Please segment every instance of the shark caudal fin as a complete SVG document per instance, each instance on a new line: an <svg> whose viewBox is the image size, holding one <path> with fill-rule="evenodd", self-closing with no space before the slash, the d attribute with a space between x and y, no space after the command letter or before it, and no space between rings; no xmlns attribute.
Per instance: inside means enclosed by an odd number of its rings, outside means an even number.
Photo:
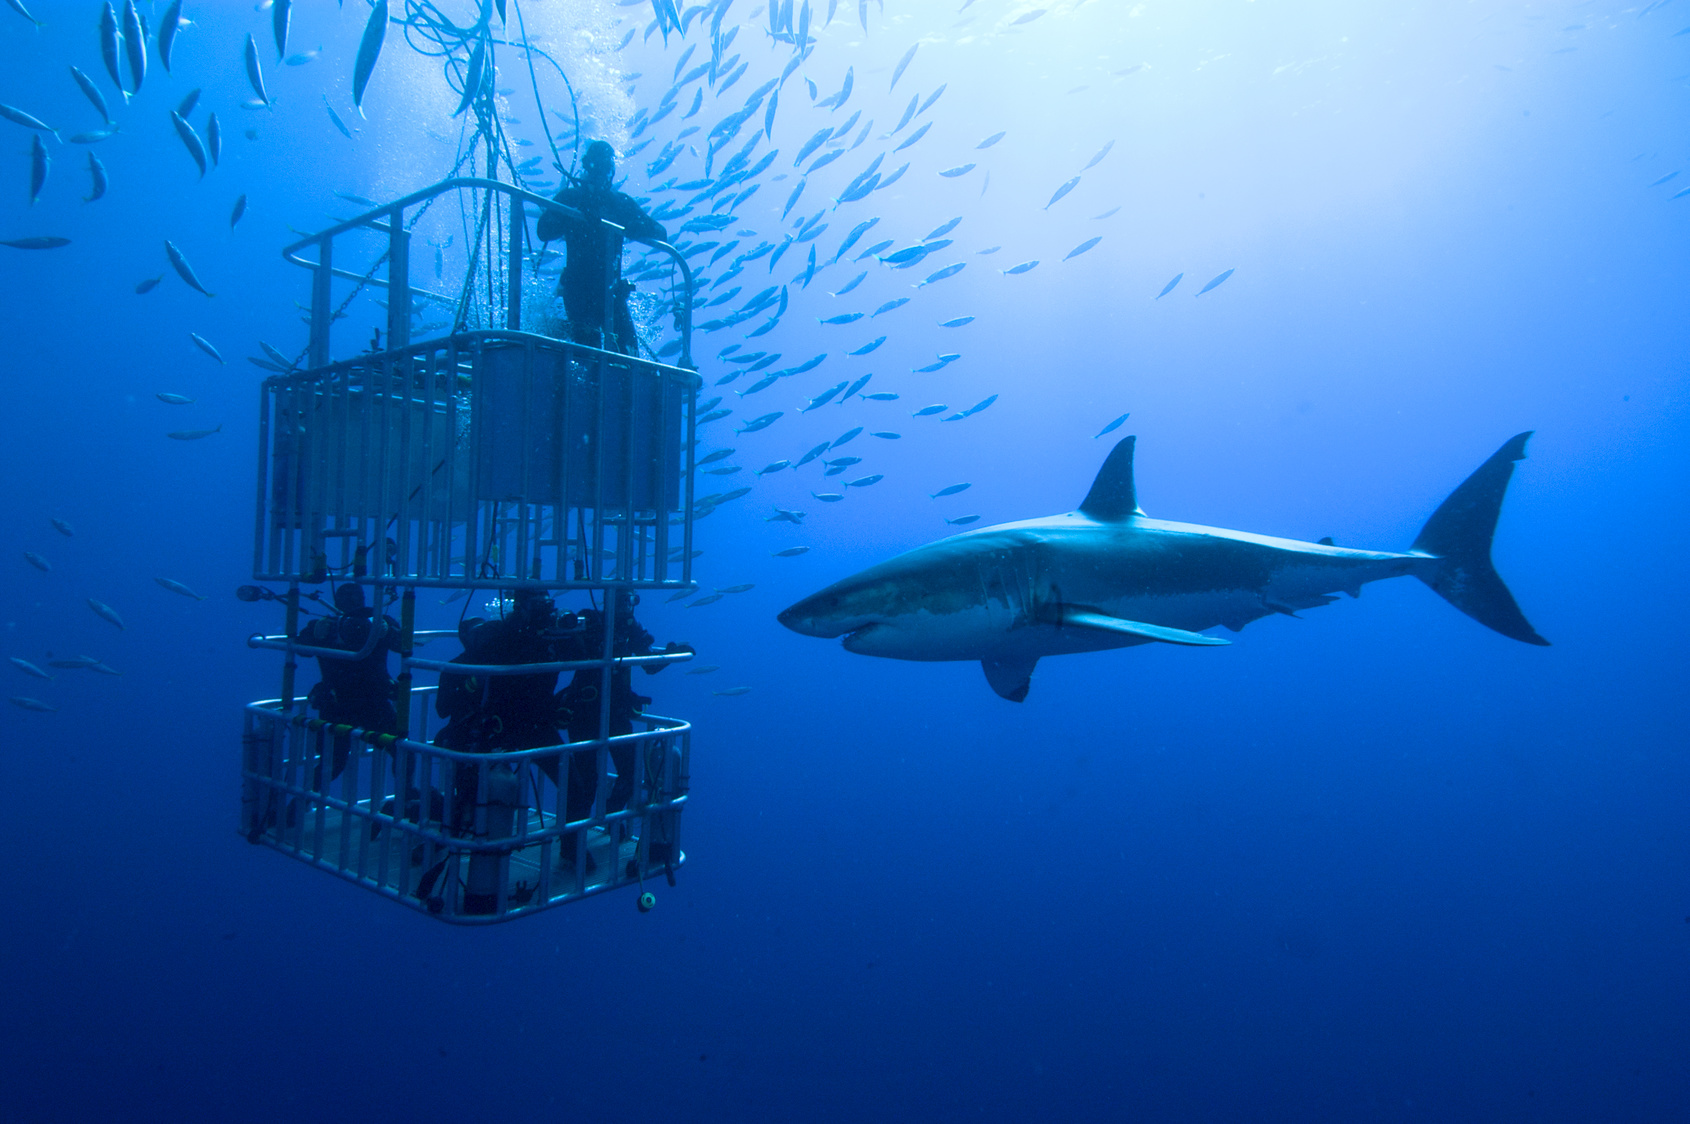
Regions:
<svg viewBox="0 0 1690 1124"><path fill-rule="evenodd" d="M1490 552L1502 502L1515 462L1525 457L1525 446L1531 430L1511 438L1440 505L1420 532L1411 549L1436 557L1442 563L1434 570L1421 576L1423 581L1463 613L1503 635L1527 643L1545 646L1549 644L1528 622L1492 564Z"/></svg>

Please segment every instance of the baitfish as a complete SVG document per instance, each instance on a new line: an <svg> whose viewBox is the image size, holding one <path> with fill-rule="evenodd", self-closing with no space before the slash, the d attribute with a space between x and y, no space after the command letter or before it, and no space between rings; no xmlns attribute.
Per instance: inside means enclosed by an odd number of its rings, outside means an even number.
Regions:
<svg viewBox="0 0 1690 1124"><path fill-rule="evenodd" d="M35 203L45 183L50 167L50 158L38 134L31 134L31 174L29 198L31 206Z"/></svg>
<svg viewBox="0 0 1690 1124"><path fill-rule="evenodd" d="M9 696L9 701L22 709L44 713L56 712L58 708L33 698L20 696Z"/></svg>
<svg viewBox="0 0 1690 1124"><path fill-rule="evenodd" d="M1068 194L1078 185L1081 177L1075 176L1057 189L1043 209L1047 210L1053 205Z"/></svg>
<svg viewBox="0 0 1690 1124"><path fill-rule="evenodd" d="M795 557L803 554L809 551L811 547L805 546L797 546L778 551L773 553L771 557Z"/></svg>
<svg viewBox="0 0 1690 1124"><path fill-rule="evenodd" d="M1082 168L1082 173L1094 167L1102 161L1108 154L1112 148L1115 141L1111 140L1103 146L1101 150L1090 159Z"/></svg>
<svg viewBox="0 0 1690 1124"><path fill-rule="evenodd" d="M782 416L783 412L779 411L763 415L747 423L735 432L741 434L756 432L767 428Z"/></svg>
<svg viewBox="0 0 1690 1124"><path fill-rule="evenodd" d="M75 530L69 523L63 520L51 517L50 522L54 529L58 531L63 535L67 537L75 537Z"/></svg>
<svg viewBox="0 0 1690 1124"><path fill-rule="evenodd" d="M73 65L69 67L78 86L107 124L112 124L112 120L107 103L95 84L81 71Z"/></svg>
<svg viewBox="0 0 1690 1124"><path fill-rule="evenodd" d="M157 40L157 47L161 62L168 73L170 71L172 50L175 38L180 28L182 0L174 0L167 9L158 31Z"/></svg>
<svg viewBox="0 0 1690 1124"><path fill-rule="evenodd" d="M1183 272L1175 275L1173 279L1169 281L1159 293L1155 299L1159 300L1164 296L1171 292L1180 282L1184 277Z"/></svg>
<svg viewBox="0 0 1690 1124"><path fill-rule="evenodd" d="M252 34L248 33L245 44L245 65L247 77L259 103L268 108L271 104L265 89L262 72L255 40Z"/></svg>
<svg viewBox="0 0 1690 1124"><path fill-rule="evenodd" d="M362 36L354 67L353 86L353 98L355 107L362 113L361 102L382 48L388 21L388 0L376 0Z"/></svg>
<svg viewBox="0 0 1690 1124"><path fill-rule="evenodd" d="M90 609L98 616L112 624L121 630L125 631L126 627L120 615L107 604L92 598L87 598L87 603Z"/></svg>
<svg viewBox="0 0 1690 1124"><path fill-rule="evenodd" d="M917 417L930 416L945 411L949 407L944 404L935 404L924 407L913 413L911 417Z"/></svg>
<svg viewBox="0 0 1690 1124"><path fill-rule="evenodd" d="M964 326L971 322L976 318L972 315L967 315L938 323L940 327L951 328Z"/></svg>
<svg viewBox="0 0 1690 1124"><path fill-rule="evenodd" d="M60 248L70 244L70 239L61 237L42 236L8 240L0 240L0 245L26 250L43 250Z"/></svg>
<svg viewBox="0 0 1690 1124"><path fill-rule="evenodd" d="M847 381L842 381L812 400L798 412L804 413L820 407L826 404L847 387Z"/></svg>
<svg viewBox="0 0 1690 1124"><path fill-rule="evenodd" d="M751 688L742 686L724 689L712 692L715 696L732 697L742 696L750 693Z"/></svg>
<svg viewBox="0 0 1690 1124"><path fill-rule="evenodd" d="M957 178L973 170L977 165L973 163L956 166L939 172L940 176L946 178Z"/></svg>
<svg viewBox="0 0 1690 1124"><path fill-rule="evenodd" d="M929 497L935 499L952 495L957 494L970 488L971 484L967 482L950 485L934 493Z"/></svg>
<svg viewBox="0 0 1690 1124"><path fill-rule="evenodd" d="M325 93L323 97L325 109L332 123L346 139L353 139L352 131L341 118L328 100Z"/></svg>
<svg viewBox="0 0 1690 1124"><path fill-rule="evenodd" d="M837 448L849 442L859 435L863 432L863 427L858 426L847 431L828 445L830 449Z"/></svg>
<svg viewBox="0 0 1690 1124"><path fill-rule="evenodd" d="M1007 131L1000 131L984 139L976 145L976 149L985 149L991 147L999 142L1007 135Z"/></svg>
<svg viewBox="0 0 1690 1124"><path fill-rule="evenodd" d="M1233 275L1236 269L1230 268L1214 278L1201 289L1196 296L1200 296L1212 290L1220 285Z"/></svg>
<svg viewBox="0 0 1690 1124"><path fill-rule="evenodd" d="M243 216L245 212L247 203L247 195L241 194L236 200L233 206L229 220L229 225L232 230Z"/></svg>
<svg viewBox="0 0 1690 1124"><path fill-rule="evenodd" d="M877 392L869 394L862 395L862 399L874 401L894 401L900 398L898 394L891 392Z"/></svg>
<svg viewBox="0 0 1690 1124"><path fill-rule="evenodd" d="M11 663L25 673L31 676L45 680L50 680L54 678L32 662L18 657L9 657Z"/></svg>
<svg viewBox="0 0 1690 1124"><path fill-rule="evenodd" d="M956 263L944 267L930 275L915 287L919 288L955 275L965 268L966 263Z"/></svg>
<svg viewBox="0 0 1690 1124"><path fill-rule="evenodd" d="M696 463L700 466L706 465L720 461L732 456L735 451L733 448L725 448L716 450L700 459Z"/></svg>
<svg viewBox="0 0 1690 1124"><path fill-rule="evenodd" d="M165 246L167 255L174 269L185 283L195 290L209 297L216 296L204 288L191 266L186 259L170 240L165 240Z"/></svg>
<svg viewBox="0 0 1690 1124"><path fill-rule="evenodd" d="M911 146L921 140L931 128L933 123L931 121L924 124L901 143L893 149L894 154Z"/></svg>
<svg viewBox="0 0 1690 1124"><path fill-rule="evenodd" d="M142 28L139 15L132 0L125 0L123 15L123 39L133 85L132 92L139 92L146 70L146 36Z"/></svg>
<svg viewBox="0 0 1690 1124"><path fill-rule="evenodd" d="M182 115L172 110L170 116L175 130L198 167L200 178L204 177L208 169L207 153L205 147L197 133Z"/></svg>
<svg viewBox="0 0 1690 1124"><path fill-rule="evenodd" d="M40 120L33 115L9 105L0 104L0 117L25 127L58 136L57 131Z"/></svg>
<svg viewBox="0 0 1690 1124"><path fill-rule="evenodd" d="M772 463L757 471L756 475L760 476L779 471L789 466L790 461L786 460L781 460Z"/></svg>
<svg viewBox="0 0 1690 1124"><path fill-rule="evenodd" d="M88 155L91 180L91 194L84 198L83 202L92 202L101 198L106 194L108 183L105 167L91 151Z"/></svg>
<svg viewBox="0 0 1690 1124"><path fill-rule="evenodd" d="M887 337L883 335L857 349L847 353L849 356L860 356L868 354L874 351L886 341Z"/></svg>
<svg viewBox="0 0 1690 1124"><path fill-rule="evenodd" d="M812 497L822 502L832 503L842 501L845 497L841 493L819 493L811 492Z"/></svg>
<svg viewBox="0 0 1690 1124"><path fill-rule="evenodd" d="M1130 417L1130 413L1124 413L1106 425L1098 434L1094 435L1094 439L1099 438L1112 432L1119 428Z"/></svg>
<svg viewBox="0 0 1690 1124"><path fill-rule="evenodd" d="M711 593L689 603L686 607L691 608L700 607L711 604L722 599L723 595L719 593Z"/></svg>
<svg viewBox="0 0 1690 1124"><path fill-rule="evenodd" d="M1036 267L1039 263L1038 259L1028 261L1024 262L1010 268L1002 271L1006 275L1017 275L1026 273Z"/></svg>
<svg viewBox="0 0 1690 1124"><path fill-rule="evenodd" d="M839 325L852 323L862 318L864 314L859 312L842 314L820 320L820 324L835 325Z"/></svg>
<svg viewBox="0 0 1690 1124"><path fill-rule="evenodd" d="M946 518L945 523L952 525L967 525L979 520L980 516L977 513L954 518Z"/></svg>
<svg viewBox="0 0 1690 1124"><path fill-rule="evenodd" d="M189 405L194 404L195 400L180 394L167 392L160 392L154 396L159 400L167 404L180 405Z"/></svg>
<svg viewBox="0 0 1690 1124"><path fill-rule="evenodd" d="M1103 236L1095 236L1078 245L1061 260L1066 261L1078 256L1088 251L1093 248L1101 242Z"/></svg>
<svg viewBox="0 0 1690 1124"><path fill-rule="evenodd" d="M718 588L714 591L720 594L727 595L740 593L748 591L754 588L754 583L746 583L725 587Z"/></svg>
<svg viewBox="0 0 1690 1124"><path fill-rule="evenodd" d="M199 440L220 432L221 425L211 429L205 429L178 431L167 433L167 437L174 440L185 441Z"/></svg>
<svg viewBox="0 0 1690 1124"><path fill-rule="evenodd" d="M109 1L103 4L99 26L100 45L102 60L112 81L127 102L129 93L122 80L119 64L119 34L116 14Z"/></svg>
<svg viewBox="0 0 1690 1124"><path fill-rule="evenodd" d="M887 302L878 308L869 318L873 318L896 309L907 303L911 299L906 297L902 297Z"/></svg>
<svg viewBox="0 0 1690 1124"><path fill-rule="evenodd" d="M873 474L851 481L846 482L845 487L864 487L871 486L884 478L884 474Z"/></svg>
<svg viewBox="0 0 1690 1124"><path fill-rule="evenodd" d="M874 431L869 435L877 438L891 440L896 440L901 439L901 434L889 431Z"/></svg>
<svg viewBox="0 0 1690 1124"><path fill-rule="evenodd" d="M182 583L163 577L155 577L155 582L163 588L171 592L199 601L207 600L204 596L198 594Z"/></svg>
<svg viewBox="0 0 1690 1124"><path fill-rule="evenodd" d="M224 359L213 345L203 337L196 333L190 332L190 336L195 345L214 359L221 365L225 364Z"/></svg>
<svg viewBox="0 0 1690 1124"><path fill-rule="evenodd" d="M53 568L49 562L41 555L33 552L25 551L24 556L27 562L34 567L44 572L51 572Z"/></svg>
<svg viewBox="0 0 1690 1124"><path fill-rule="evenodd" d="M806 514L800 511L792 511L775 507L773 515L766 517L764 521L773 522L789 522L800 525Z"/></svg>

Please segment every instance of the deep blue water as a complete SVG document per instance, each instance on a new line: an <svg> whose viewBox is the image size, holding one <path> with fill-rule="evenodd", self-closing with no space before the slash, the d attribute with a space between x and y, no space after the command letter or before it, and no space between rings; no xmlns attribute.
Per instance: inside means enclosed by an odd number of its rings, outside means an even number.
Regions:
<svg viewBox="0 0 1690 1124"><path fill-rule="evenodd" d="M59 708L0 711L0 843L7 858L0 1094L6 1120L1073 1120L1682 1120L1690 1109L1690 877L1683 653L1687 362L1690 4L1148 2L941 5L844 3L782 92L770 146L783 150L734 223L775 241L925 121L931 133L884 164L909 171L740 284L788 284L792 309L769 337L701 332L695 349L708 384L730 342L828 362L736 407L704 443L736 446L746 473L859 425L904 435L850 446L884 481L823 506L816 466L773 474L698 524L700 583L756 587L699 610L648 604L641 617L661 639L688 639L720 672L647 680L658 710L696 722L685 870L649 916L612 894L490 930L454 930L243 841L236 833L240 706L275 694L279 661L242 643L279 615L231 597L251 572L259 339L296 351L306 282L278 248L352 210L334 191L387 199L447 174L458 130L440 73L391 33L358 121L349 90L365 4L298 3L290 50L323 50L303 66L276 66L268 14L245 4L188 3L170 75L157 62L126 108L99 61L96 3L33 0L41 31L0 9L0 98L71 134L100 124L65 66L95 78L123 129L96 147L112 187L87 205L86 147L47 140L52 173L29 204L29 130L0 122L0 237L66 236L65 249L2 252L5 655L95 654L124 675L11 676L7 690ZM1550 649L1493 635L1411 580L1370 585L1361 600L1252 624L1225 650L1143 649L1044 660L1023 705L996 698L975 665L874 660L783 630L773 614L828 582L951 531L943 517L1025 518L1074 508L1114 439L1091 435L1130 410L1141 503L1155 517L1401 550L1442 497L1514 432L1536 430L1502 513L1495 562ZM707 14L680 34L642 36L653 8L530 0L522 14L575 78L588 131L629 149L629 115L658 104L687 45L708 58ZM624 170L646 195L645 163L687 123L710 129L791 58L760 6L739 0L724 19L749 72L684 125L695 82ZM842 262L797 285L810 244L825 263L851 225L903 247L955 215L954 246L911 271ZM781 222L798 145L858 109L876 124ZM165 112L195 85L225 124L223 164L200 181ZM899 399L796 412L804 398L868 371ZM247 111L241 44L255 35L275 106ZM964 409L992 393L996 404L958 423L909 416L928 402ZM217 297L180 284L162 254L169 237ZM899 296L912 302L871 322L817 324ZM737 440L721 426L776 408L781 422ZM908 97L945 94L890 141ZM499 85L526 87L526 68L506 49ZM839 90L848 66L856 84L843 110L810 104ZM763 521L773 505L810 511L803 527ZM124 614L122 633L86 610L92 596ZM324 94L359 132L348 142L322 111ZM952 260L968 267L919 291L909 286ZM537 140L532 95L507 102ZM222 425L210 439L171 442L166 431ZM159 589L159 575L207 594L199 603ZM704 174L690 153L657 179ZM921 41L894 92L891 67ZM568 97L540 71L548 107Z"/></svg>

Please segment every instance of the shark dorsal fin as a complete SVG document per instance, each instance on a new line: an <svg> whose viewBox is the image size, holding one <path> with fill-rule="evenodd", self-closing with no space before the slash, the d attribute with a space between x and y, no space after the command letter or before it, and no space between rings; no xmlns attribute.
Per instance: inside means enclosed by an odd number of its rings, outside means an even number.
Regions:
<svg viewBox="0 0 1690 1124"><path fill-rule="evenodd" d="M1093 519L1102 522L1119 522L1144 513L1137 505L1133 471L1133 460L1136 437L1128 436L1116 444L1098 473L1090 490L1078 510Z"/></svg>

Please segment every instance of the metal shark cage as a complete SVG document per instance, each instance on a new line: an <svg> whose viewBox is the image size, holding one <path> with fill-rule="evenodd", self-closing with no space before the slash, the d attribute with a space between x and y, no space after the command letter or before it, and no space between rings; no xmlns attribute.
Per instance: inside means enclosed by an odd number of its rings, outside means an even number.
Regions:
<svg viewBox="0 0 1690 1124"><path fill-rule="evenodd" d="M494 179L452 178L289 245L283 257L312 272L306 359L264 380L261 397L253 577L286 585L284 633L249 638L249 646L284 652L280 695L245 707L240 822L243 836L449 922L475 924L503 921L674 871L683 861L679 832L691 765L688 722L639 713L632 734L610 735L614 669L691 658L687 652L629 657L614 651L620 591L691 589L693 407L699 382L690 360L691 275L684 257L667 243L649 243L647 252L671 259L678 366L608 351L523 326L526 309L550 296L544 254L530 245L528 217L549 209L589 222L571 209ZM520 588L586 593L603 609L603 645L594 659L544 664L472 666L419 656L419 647L455 640L455 631L417 629L417 590L508 591ZM592 740L511 752L465 752L432 745L434 688L415 684L417 672L517 675L597 670L600 728ZM397 603L398 635L386 638L399 657L396 733L329 724L311 714L294 690L298 658L359 659L375 649L383 608ZM363 653L309 646L299 641L303 591L333 575L369 586L377 609ZM412 242L433 203L455 196L464 233L460 291L433 292L414 283ZM568 818L568 754L595 753L598 780L589 815ZM635 762L633 795L620 810L606 808L613 747ZM361 326L376 335L364 352L335 359L330 329ZM452 310L449 332L413 341L420 306ZM438 281L450 235L430 241Z"/></svg>

